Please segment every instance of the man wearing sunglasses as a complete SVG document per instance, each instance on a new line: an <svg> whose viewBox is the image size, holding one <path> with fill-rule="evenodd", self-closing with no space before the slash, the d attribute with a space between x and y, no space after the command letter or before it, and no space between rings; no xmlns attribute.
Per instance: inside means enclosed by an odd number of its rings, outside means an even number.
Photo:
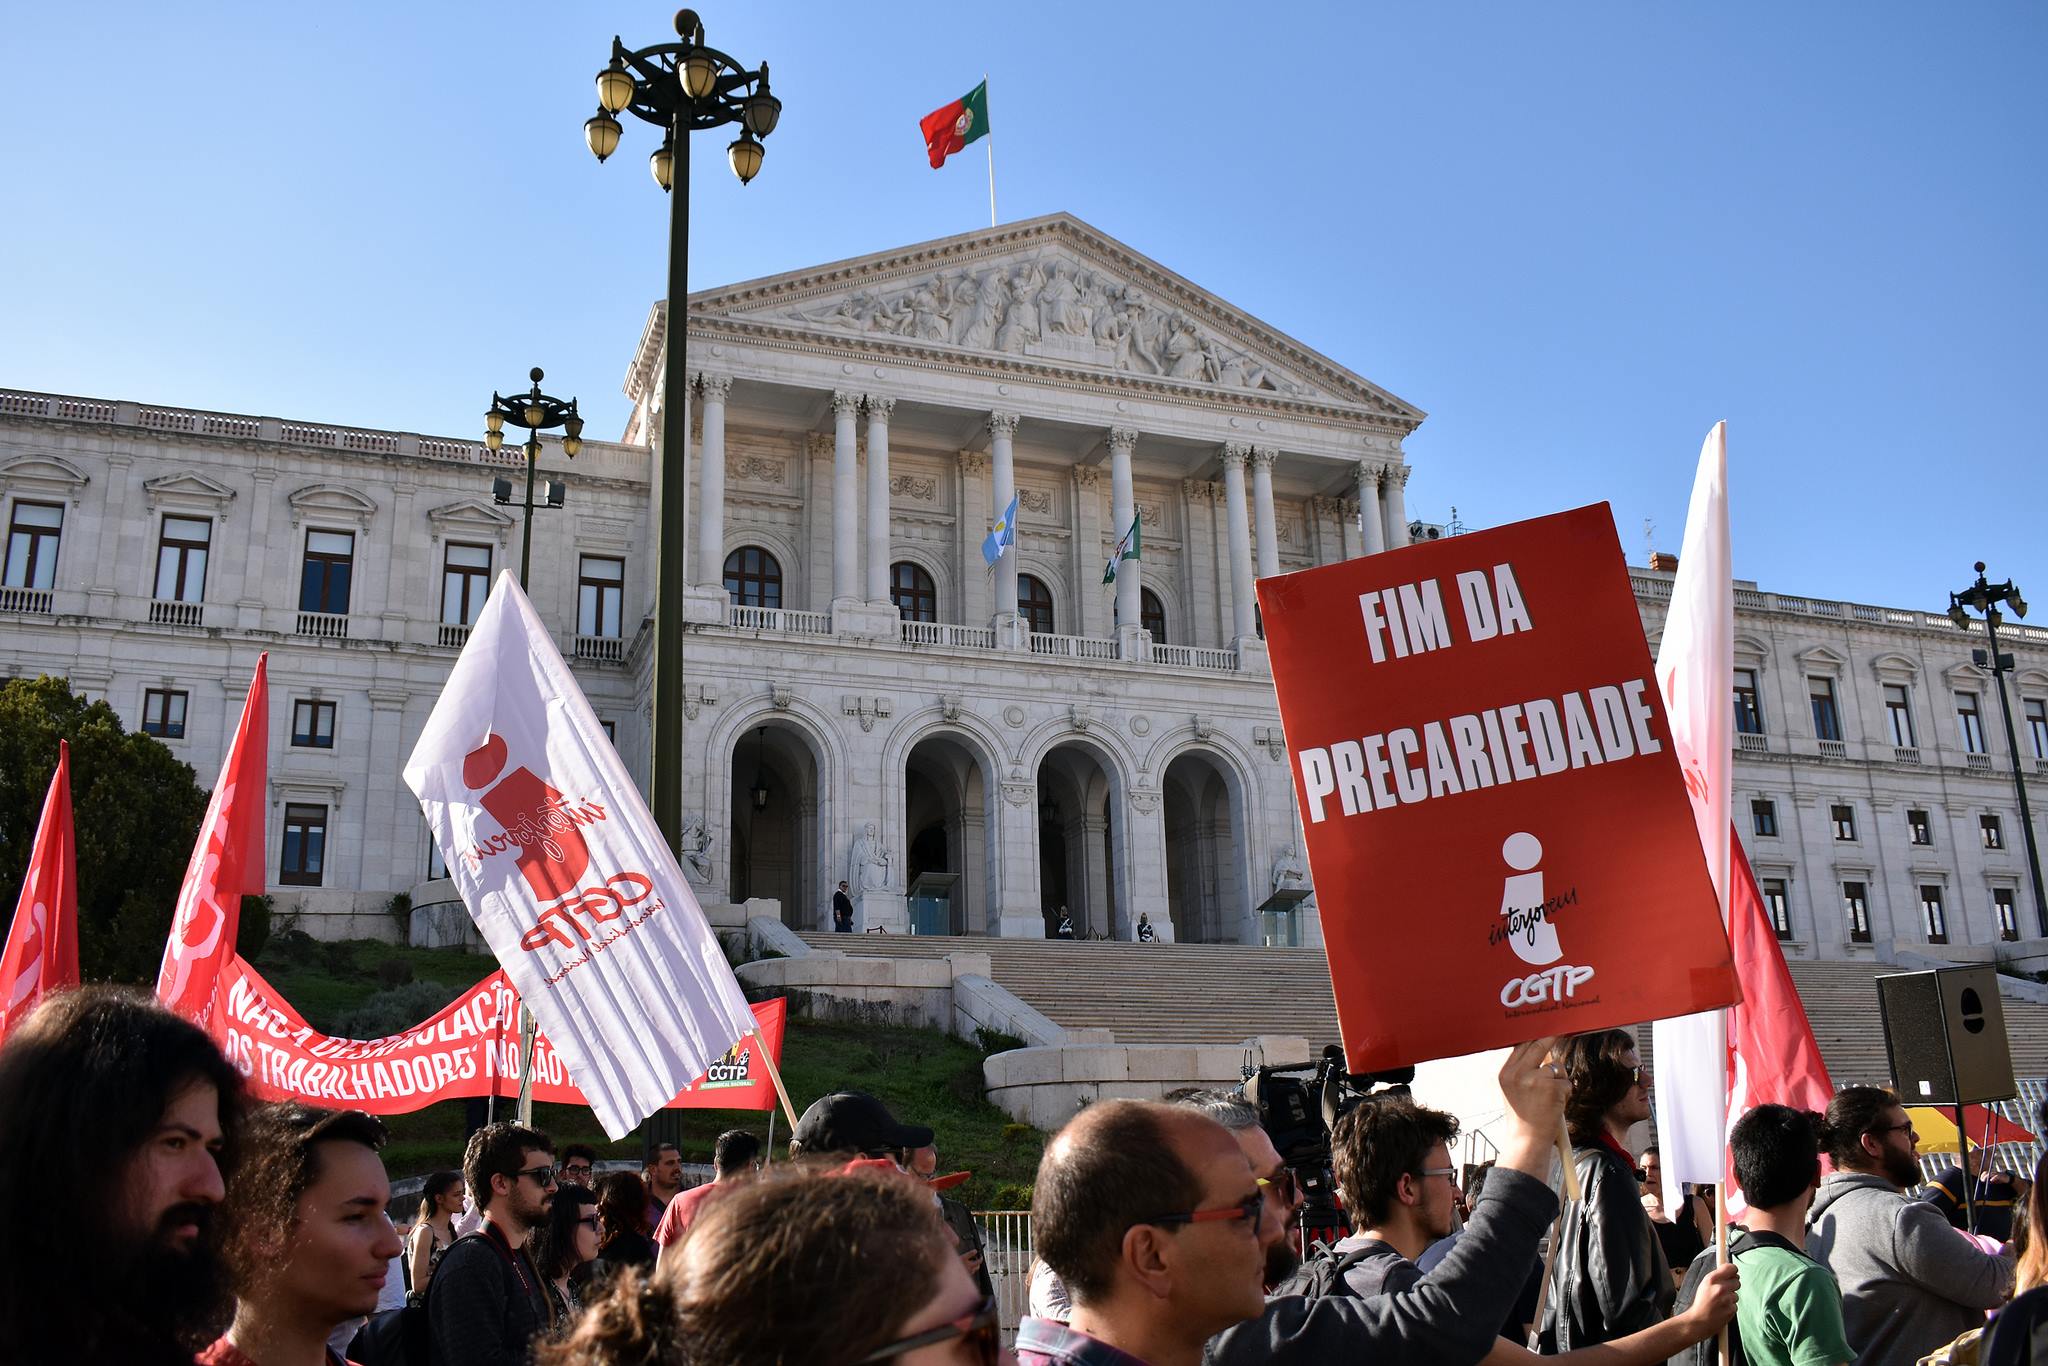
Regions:
<svg viewBox="0 0 2048 1366"><path fill-rule="evenodd" d="M1166 1095L1169 1102L1191 1108L1222 1124L1237 1142L1267 1200L1268 1229L1278 1228L1282 1234L1268 1243L1263 1280L1269 1289L1288 1278L1301 1263L1300 1231L1295 1222L1305 1202L1298 1180L1282 1159L1259 1119L1257 1108L1236 1092L1186 1087Z"/></svg>
<svg viewBox="0 0 2048 1366"><path fill-rule="evenodd" d="M1908 1366L1984 1322L1985 1313L2001 1305L2012 1288L2016 1266L2010 1249L1989 1254L1952 1228L1937 1208L1906 1193L1920 1178L1915 1132L1907 1113L1893 1093L1869 1086L1850 1086L1838 1092L1828 1104L1821 1136L1836 1169L1822 1179L1807 1218L1806 1251L1831 1271L1840 1287L1848 1342L1862 1366Z"/></svg>
<svg viewBox="0 0 2048 1366"><path fill-rule="evenodd" d="M425 1297L434 1366L519 1366L526 1361L530 1341L550 1324L550 1309L542 1279L526 1248L531 1235L546 1219L557 1184L552 1142L539 1130L508 1123L486 1125L469 1138L462 1171L483 1218L480 1231L457 1240L441 1258Z"/></svg>

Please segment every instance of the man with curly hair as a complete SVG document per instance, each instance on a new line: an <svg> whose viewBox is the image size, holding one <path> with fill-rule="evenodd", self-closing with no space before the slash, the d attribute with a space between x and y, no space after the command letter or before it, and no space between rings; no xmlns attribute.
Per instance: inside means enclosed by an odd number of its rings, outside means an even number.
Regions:
<svg viewBox="0 0 2048 1366"><path fill-rule="evenodd" d="M12 1032L0 1052L0 1203L36 1225L0 1239L0 1360L11 1366L190 1366L193 1352L216 1332L226 1304L217 1251L224 1180L233 1180L242 1102L242 1079L204 1032L137 990L89 985L47 999Z"/></svg>
<svg viewBox="0 0 2048 1366"><path fill-rule="evenodd" d="M198 1356L198 1366L267 1366L323 1360L341 1366L328 1341L339 1325L352 1324L376 1310L402 1244L388 1217L389 1181L379 1154L387 1136L382 1122L361 1111L335 1111L290 1102L260 1107L249 1117L245 1161L224 1205L232 1231L226 1254L236 1288L236 1311L229 1330Z"/></svg>
<svg viewBox="0 0 2048 1366"><path fill-rule="evenodd" d="M1611 1341L1663 1322L1672 1314L1676 1287L1658 1238L1640 1198L1640 1175L1626 1141L1631 1128L1651 1116L1651 1072L1641 1064L1632 1035L1613 1029L1575 1036L1565 1048L1564 1065L1572 1087L1565 1111L1582 1198L1563 1218L1542 1333L1544 1352L1563 1352Z"/></svg>

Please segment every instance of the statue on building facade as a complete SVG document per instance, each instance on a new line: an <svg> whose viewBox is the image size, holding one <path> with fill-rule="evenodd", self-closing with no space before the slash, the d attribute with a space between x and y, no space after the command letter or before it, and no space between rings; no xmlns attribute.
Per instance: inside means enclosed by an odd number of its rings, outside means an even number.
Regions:
<svg viewBox="0 0 2048 1366"><path fill-rule="evenodd" d="M849 881L856 891L887 891L891 886L891 853L880 840L876 824L871 821L865 824L853 843L849 860Z"/></svg>

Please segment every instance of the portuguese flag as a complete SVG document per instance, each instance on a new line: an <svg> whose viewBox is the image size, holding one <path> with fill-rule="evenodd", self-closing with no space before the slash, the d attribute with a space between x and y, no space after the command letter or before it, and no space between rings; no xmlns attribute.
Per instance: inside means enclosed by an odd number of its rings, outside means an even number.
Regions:
<svg viewBox="0 0 2048 1366"><path fill-rule="evenodd" d="M921 125L932 168L940 168L949 156L987 135L990 129L987 107L986 79L963 97L924 116Z"/></svg>

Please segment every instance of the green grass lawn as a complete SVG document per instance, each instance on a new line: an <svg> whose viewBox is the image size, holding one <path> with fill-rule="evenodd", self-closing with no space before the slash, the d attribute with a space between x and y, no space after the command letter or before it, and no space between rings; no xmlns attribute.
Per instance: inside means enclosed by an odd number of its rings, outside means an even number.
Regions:
<svg viewBox="0 0 2048 1366"><path fill-rule="evenodd" d="M787 1025L781 1071L797 1109L834 1090L865 1090L881 1098L899 1119L933 1127L942 1171L971 1170L975 1176L953 1195L975 1208L1024 1208L1045 1137L983 1100L980 1049L937 1031L791 1018ZM491 957L449 950L416 949L368 941L308 944L289 937L266 946L255 966L313 1027L334 1033L349 1014L406 979L446 986L448 999L494 970ZM386 1116L392 1139L384 1154L393 1179L458 1166L464 1137L464 1104L446 1101L409 1114ZM642 1152L639 1132L611 1144L586 1107L536 1104L535 1120L557 1144L588 1142L604 1157L635 1158ZM742 1127L766 1137L768 1116L756 1111L681 1110L679 1143L686 1161L707 1162L717 1134ZM787 1121L777 1116L775 1137L779 1155L788 1137ZM425 1008L409 1024L431 1013Z"/></svg>

